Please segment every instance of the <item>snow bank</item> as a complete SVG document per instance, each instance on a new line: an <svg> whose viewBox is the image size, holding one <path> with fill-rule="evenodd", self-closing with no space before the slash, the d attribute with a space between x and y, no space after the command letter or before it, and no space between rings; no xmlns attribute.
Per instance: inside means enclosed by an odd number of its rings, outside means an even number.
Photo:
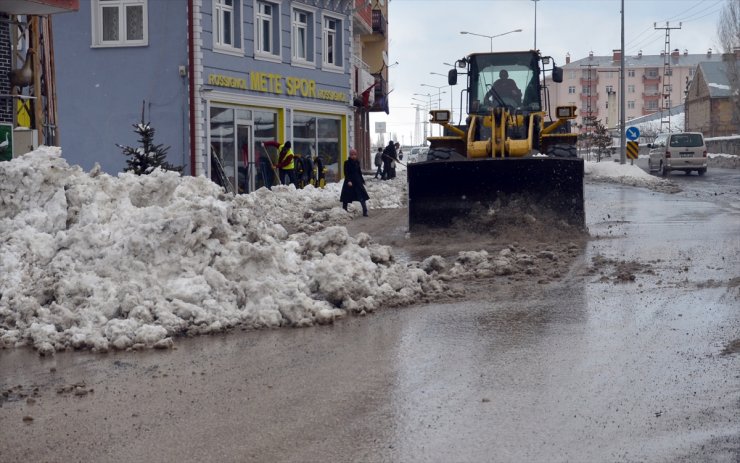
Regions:
<svg viewBox="0 0 740 463"><path fill-rule="evenodd" d="M67 348L89 348L97 351L143 347L168 347L173 336L220 332L236 326L257 328L328 323L350 311L372 311L379 307L409 304L446 290L440 279L414 265L396 263L389 248L372 243L368 234L351 237L342 225L353 217L339 207L339 183L321 189L280 186L237 197L223 194L220 188L203 177L182 177L172 172L157 171L148 176L121 174L114 178L95 169L88 173L66 164L57 148L44 147L0 166L0 347L30 344L44 354ZM405 177L385 182L369 181L370 207L400 207L404 199Z"/></svg>

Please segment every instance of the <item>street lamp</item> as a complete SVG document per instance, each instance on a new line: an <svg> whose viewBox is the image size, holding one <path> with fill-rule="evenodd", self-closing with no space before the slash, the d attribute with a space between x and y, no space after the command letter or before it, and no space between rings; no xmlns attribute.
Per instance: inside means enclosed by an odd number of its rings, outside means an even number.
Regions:
<svg viewBox="0 0 740 463"><path fill-rule="evenodd" d="M450 85L450 109L452 112L453 108L453 92L452 85ZM447 75L435 72L430 72L431 75L436 75L445 77L449 77Z"/></svg>
<svg viewBox="0 0 740 463"><path fill-rule="evenodd" d="M446 87L446 85L440 86L436 86L425 84L421 84L421 86L424 86L433 88L437 89L437 96L438 102L437 109L441 109L441 94L446 93L446 92L441 91L441 87L442 88ZM439 129L440 131L440 136L442 133L442 129L441 125Z"/></svg>
<svg viewBox="0 0 740 463"><path fill-rule="evenodd" d="M514 30L495 35L491 36L489 35L481 34L465 31L461 31L460 34L467 35L473 35L488 38L490 39L490 50L492 53L493 49L493 38L499 37L505 35L517 32L522 32L522 29L518 29Z"/></svg>
<svg viewBox="0 0 740 463"><path fill-rule="evenodd" d="M535 5L534 12L534 50L537 50L537 44L536 46L537 40L537 33L536 35L537 29L537 2L540 0L530 0L533 1Z"/></svg>
<svg viewBox="0 0 740 463"><path fill-rule="evenodd" d="M426 115L427 109L430 109L427 102L417 98L410 98L418 103L414 106L416 110L415 127L415 137L416 135L416 128L419 121L419 115L418 111L421 109L425 110L422 114ZM425 141L427 137L427 120L425 116L422 122L422 139ZM421 105L418 104L421 103Z"/></svg>

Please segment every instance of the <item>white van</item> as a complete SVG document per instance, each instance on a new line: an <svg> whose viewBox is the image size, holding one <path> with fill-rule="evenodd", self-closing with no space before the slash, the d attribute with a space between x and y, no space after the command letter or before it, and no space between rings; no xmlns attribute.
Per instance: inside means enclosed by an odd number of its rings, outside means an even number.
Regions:
<svg viewBox="0 0 740 463"><path fill-rule="evenodd" d="M705 174L707 169L707 152L702 133L696 132L679 132L658 135L653 143L648 145L650 150L648 164L649 172L657 172L662 176L667 176L671 170L682 170L688 175L693 169L700 175Z"/></svg>

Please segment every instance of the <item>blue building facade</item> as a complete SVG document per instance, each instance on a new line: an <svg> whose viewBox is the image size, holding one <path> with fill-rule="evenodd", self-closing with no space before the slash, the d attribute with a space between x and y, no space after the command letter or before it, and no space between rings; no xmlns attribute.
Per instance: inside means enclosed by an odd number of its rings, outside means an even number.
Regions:
<svg viewBox="0 0 740 463"><path fill-rule="evenodd" d="M249 192L265 184L265 166L274 160L261 145L266 141L291 141L297 155L321 158L328 170L327 181L338 180L351 141L352 109L350 70L353 1L349 0L114 0L92 0L81 3L79 13L64 15L54 24L62 156L88 170L97 162L106 172L115 173L124 169L126 160L116 144L135 146L137 142L132 126L143 118L156 129L155 143L170 146L168 162L184 166L184 174L209 176L234 193Z"/></svg>

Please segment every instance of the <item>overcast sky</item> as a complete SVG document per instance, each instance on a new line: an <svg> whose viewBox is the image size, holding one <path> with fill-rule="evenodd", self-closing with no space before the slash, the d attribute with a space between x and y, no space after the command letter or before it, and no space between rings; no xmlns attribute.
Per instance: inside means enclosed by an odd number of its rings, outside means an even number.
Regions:
<svg viewBox="0 0 740 463"><path fill-rule="evenodd" d="M440 100L444 109L450 107L450 90L445 77L429 73L446 74L450 67L443 65L470 53L490 51L491 39L470 35L461 35L460 30L491 36L518 29L523 31L492 38L494 51L528 50L535 46L535 1L528 0L391 0L389 6L389 61L400 63L390 69L390 114L371 113L371 140L375 143L374 121L387 121L387 131L396 134L394 138L406 145L412 144L416 112L413 105L422 103L411 99L415 98L428 102L430 97L413 94L430 94L434 105ZM613 49L621 48L621 0L539 0L536 4L537 46L543 54L552 56L558 65L564 64L566 52L575 60L586 57L591 50L597 55L610 55ZM727 0L625 0L625 47L627 54L636 54L640 49L645 54L659 54L664 48L666 31L654 29L654 23L663 28L668 20L671 27L682 27L670 31L670 49L688 49L689 53L706 53L709 47L716 52L719 47L716 30L719 14ZM457 85L454 89L455 121L457 117L461 85ZM444 86L438 90L420 85ZM419 113L421 121L428 115Z"/></svg>

